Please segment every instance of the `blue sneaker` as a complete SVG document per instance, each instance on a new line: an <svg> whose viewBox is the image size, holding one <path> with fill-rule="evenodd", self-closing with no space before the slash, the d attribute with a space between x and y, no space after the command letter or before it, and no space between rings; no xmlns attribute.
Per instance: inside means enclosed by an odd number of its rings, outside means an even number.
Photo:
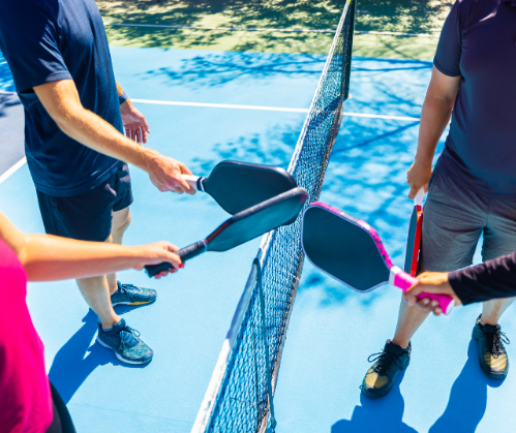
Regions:
<svg viewBox="0 0 516 433"><path fill-rule="evenodd" d="M119 305L142 305L152 303L157 299L157 292L153 289L143 288L130 284L123 284L117 280L118 288L111 296L111 302L113 307Z"/></svg>
<svg viewBox="0 0 516 433"><path fill-rule="evenodd" d="M125 320L121 318L121 321L117 323L108 331L104 331L99 323L97 342L104 347L113 350L117 358L122 362L135 365L145 364L151 361L153 356L153 351L140 338L140 333L126 325Z"/></svg>

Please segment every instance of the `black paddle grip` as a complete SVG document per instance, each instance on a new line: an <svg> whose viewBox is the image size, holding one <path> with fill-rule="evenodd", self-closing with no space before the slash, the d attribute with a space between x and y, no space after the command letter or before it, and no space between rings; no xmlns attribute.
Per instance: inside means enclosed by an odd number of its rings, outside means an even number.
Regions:
<svg viewBox="0 0 516 433"><path fill-rule="evenodd" d="M192 258L205 252L207 248L207 244L203 241L199 241L176 252L179 256L183 262ZM149 277L153 277L163 271L168 271L172 268L172 264L168 262L163 262L157 265L146 265L145 270Z"/></svg>
<svg viewBox="0 0 516 433"><path fill-rule="evenodd" d="M178 251L177 252L183 263L184 262L205 252L207 248L207 244L203 241L199 241L184 248Z"/></svg>
<svg viewBox="0 0 516 433"><path fill-rule="evenodd" d="M159 273L163 271L168 271L172 268L172 264L168 262L163 262L157 265L146 265L145 267L146 273L147 273L149 277L153 277Z"/></svg>

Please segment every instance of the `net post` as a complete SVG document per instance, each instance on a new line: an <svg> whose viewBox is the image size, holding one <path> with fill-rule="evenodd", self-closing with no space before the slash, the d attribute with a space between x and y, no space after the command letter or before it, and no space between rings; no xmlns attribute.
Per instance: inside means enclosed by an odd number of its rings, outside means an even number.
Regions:
<svg viewBox="0 0 516 433"><path fill-rule="evenodd" d="M272 375L271 366L269 356L269 352L266 321L265 299L262 282L262 274L260 261L257 257L252 264L256 267L256 282L258 291L260 307L260 314L262 333L262 337L264 341L266 370L269 405L269 409L270 417L266 431L266 433L274 433L277 423L275 418L274 409L273 398Z"/></svg>
<svg viewBox="0 0 516 433"><path fill-rule="evenodd" d="M348 99L349 95L351 68L352 57L353 41L356 16L356 8L357 0L349 0L349 9L345 19L344 28L344 37L347 42L345 45L343 55L345 60L343 63L343 76L345 77L342 84L342 90L341 94L343 99Z"/></svg>

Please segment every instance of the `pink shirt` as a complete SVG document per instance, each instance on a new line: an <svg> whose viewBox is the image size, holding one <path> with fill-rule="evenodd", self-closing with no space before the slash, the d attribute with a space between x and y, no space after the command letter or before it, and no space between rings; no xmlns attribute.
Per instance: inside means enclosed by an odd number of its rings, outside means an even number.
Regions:
<svg viewBox="0 0 516 433"><path fill-rule="evenodd" d="M25 270L15 254L4 242L0 239L0 433L44 433L52 422L52 405L49 384L44 365L43 345L33 325L26 302L26 293L27 278Z"/></svg>

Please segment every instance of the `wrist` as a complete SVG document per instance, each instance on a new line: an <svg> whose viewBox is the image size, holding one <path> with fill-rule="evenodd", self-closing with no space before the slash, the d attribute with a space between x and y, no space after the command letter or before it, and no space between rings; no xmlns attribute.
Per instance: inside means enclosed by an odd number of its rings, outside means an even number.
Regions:
<svg viewBox="0 0 516 433"><path fill-rule="evenodd" d="M414 164L420 167L427 169L431 169L432 167L433 159L433 155L425 155L418 153L417 153L414 160Z"/></svg>
<svg viewBox="0 0 516 433"><path fill-rule="evenodd" d="M159 159L162 157L158 152L150 148L140 147L139 158L139 164L134 164L146 172L150 174L154 171Z"/></svg>
<svg viewBox="0 0 516 433"><path fill-rule="evenodd" d="M138 270L142 269L145 264L147 264L148 258L146 256L144 248L141 246L133 246L131 247L127 247L129 251L129 255L130 267Z"/></svg>

